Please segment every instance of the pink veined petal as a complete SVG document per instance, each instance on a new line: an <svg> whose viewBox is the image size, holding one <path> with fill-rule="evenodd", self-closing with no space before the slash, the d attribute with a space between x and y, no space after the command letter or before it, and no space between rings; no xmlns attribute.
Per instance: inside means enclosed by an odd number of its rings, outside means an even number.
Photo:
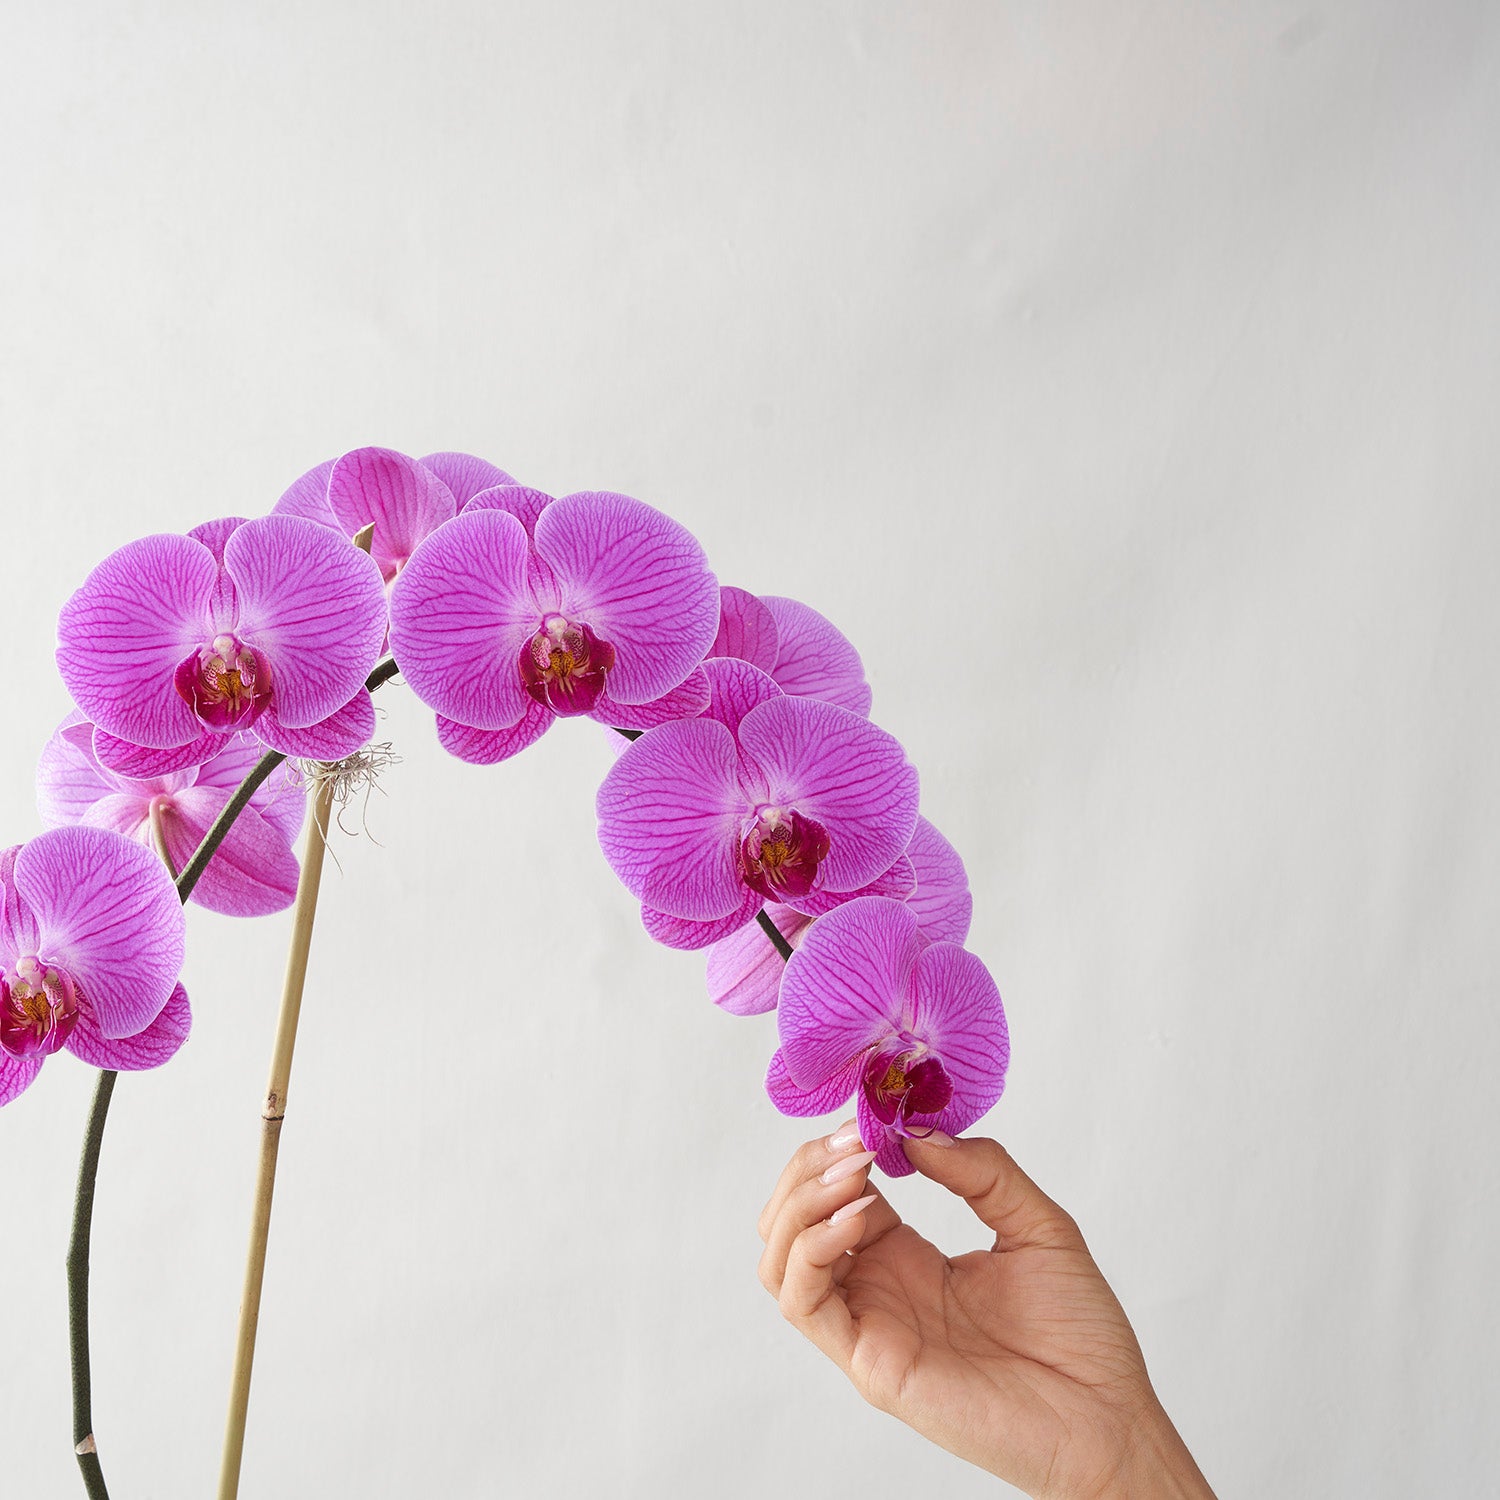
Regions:
<svg viewBox="0 0 1500 1500"><path fill-rule="evenodd" d="M274 703L265 710L254 723L251 733L270 748L303 759L330 762L340 760L356 752L370 741L377 725L371 694L361 685L350 701L319 722L306 727L292 728L281 722Z"/></svg>
<svg viewBox="0 0 1500 1500"><path fill-rule="evenodd" d="M37 952L38 940L35 917L16 889L14 878L14 867L22 845L14 845L0 851L0 967L8 966L15 958Z"/></svg>
<svg viewBox="0 0 1500 1500"><path fill-rule="evenodd" d="M328 497L328 481L333 469L334 460L322 462L301 476L286 490L273 507L272 514L296 516L338 531L340 527Z"/></svg>
<svg viewBox="0 0 1500 1500"><path fill-rule="evenodd" d="M198 739L202 727L174 684L176 665L211 638L210 609L221 570L209 549L189 537L163 534L130 543L101 562L63 607L59 623L58 669L72 697L84 715L107 732L135 744L153 747L183 745Z"/></svg>
<svg viewBox="0 0 1500 1500"><path fill-rule="evenodd" d="M907 854L915 873L916 889L905 899L917 916L923 935L933 941L964 942L972 919L973 899L963 861L951 844L926 818L919 816Z"/></svg>
<svg viewBox="0 0 1500 1500"><path fill-rule="evenodd" d="M899 1177L910 1175L915 1169L905 1153L900 1135L880 1121L873 1111L863 1089L858 1089L856 1096L856 1116L861 1140L868 1149L876 1152L875 1165L888 1176Z"/></svg>
<svg viewBox="0 0 1500 1500"><path fill-rule="evenodd" d="M464 505L464 511L496 510L513 515L523 526L529 539L534 536L536 523L542 512L553 503L553 496L542 491L512 483L487 488L475 493Z"/></svg>
<svg viewBox="0 0 1500 1500"><path fill-rule="evenodd" d="M524 530L514 517L495 510L466 511L424 540L390 590L391 648L404 678L418 698L444 718L480 729L508 729L520 723L532 701L520 676L519 653L542 619L525 580L529 547Z"/></svg>
<svg viewBox="0 0 1500 1500"><path fill-rule="evenodd" d="M457 513L457 502L446 484L425 466L403 454L387 449L368 446L345 454L335 461L328 482L328 502L343 531L351 537L369 523L375 525L370 551L387 579L403 566L422 539Z"/></svg>
<svg viewBox="0 0 1500 1500"><path fill-rule="evenodd" d="M643 703L659 697L683 680L702 660L718 631L719 589L699 543L685 527L639 500L609 492L583 492L558 499L543 511L535 526L536 553L554 569L563 587L564 612L588 625L618 653L608 681L611 697L619 703Z"/></svg>
<svg viewBox="0 0 1500 1500"><path fill-rule="evenodd" d="M214 556L216 561L222 564L224 556L224 547L228 537L248 518L240 517L225 517L200 524L190 529L187 535L208 547Z"/></svg>
<svg viewBox="0 0 1500 1500"><path fill-rule="evenodd" d="M113 792L99 799L79 822L88 826L110 831L143 842L149 842L149 820L150 798L137 793Z"/></svg>
<svg viewBox="0 0 1500 1500"><path fill-rule="evenodd" d="M749 711L760 704L782 695L780 689L768 675L749 663L735 658L711 658L705 661L701 669L708 682L711 698L705 714L737 733L740 722Z"/></svg>
<svg viewBox="0 0 1500 1500"><path fill-rule="evenodd" d="M708 655L715 658L726 657L744 660L769 675L774 673L778 656L778 632L775 617L767 605L748 591L732 586L722 586L720 590L721 615L719 629Z"/></svg>
<svg viewBox="0 0 1500 1500"><path fill-rule="evenodd" d="M40 1057L16 1058L0 1048L0 1106L10 1103L28 1088L40 1071L44 1059Z"/></svg>
<svg viewBox="0 0 1500 1500"><path fill-rule="evenodd" d="M858 1085L863 1057L854 1059L848 1066L814 1088L807 1090L800 1089L789 1076L782 1052L779 1048L772 1056L765 1082L766 1091L778 1111L787 1116L804 1117L823 1115L843 1108Z"/></svg>
<svg viewBox="0 0 1500 1500"><path fill-rule="evenodd" d="M706 978L709 997L725 1012L744 1016L767 1013L776 1007L785 962L757 921L714 943L707 953ZM810 924L810 919L784 906L766 906L766 910L789 943L795 948Z"/></svg>
<svg viewBox="0 0 1500 1500"><path fill-rule="evenodd" d="M91 1001L101 1032L111 1039L139 1032L159 1014L180 974L185 948L185 919L173 884L157 855L126 838L88 826L53 829L24 845L15 859L15 889L35 916L40 954L66 967Z"/></svg>
<svg viewBox="0 0 1500 1500"><path fill-rule="evenodd" d="M910 985L910 1030L924 1039L941 1060L953 1086L953 1096L943 1115L957 1130L967 1127L994 1106L1003 1091L1009 1060L1009 1043L1007 1021L998 988L982 961L953 942L937 942L926 948L917 960Z"/></svg>
<svg viewBox="0 0 1500 1500"><path fill-rule="evenodd" d="M737 858L737 826L748 809L737 778L738 756L732 735L721 725L705 719L677 720L649 731L627 748L605 776L596 799L601 847L614 872L639 901L669 915L710 922L739 910L746 898Z"/></svg>
<svg viewBox="0 0 1500 1500"><path fill-rule="evenodd" d="M774 801L790 805L826 827L831 848L818 873L818 887L836 892L856 890L889 868L910 842L917 817L919 791L917 775L896 738L845 709L813 699L784 696L758 705L742 719L737 736L743 754L763 773Z"/></svg>
<svg viewBox="0 0 1500 1500"><path fill-rule="evenodd" d="M230 916L257 916L283 910L294 902L300 867L285 837L250 807L244 808L193 889L190 899L199 906ZM230 795L218 788L192 788L177 794L161 816L166 848L174 869L184 869L228 801Z"/></svg>
<svg viewBox="0 0 1500 1500"><path fill-rule="evenodd" d="M698 717L710 703L710 692L707 678L702 671L695 669L684 682L661 697L642 704L619 704L609 696L608 684L589 716L611 728L646 730L677 719Z"/></svg>
<svg viewBox="0 0 1500 1500"><path fill-rule="evenodd" d="M305 814L304 779L294 762L280 764L252 795L249 805L277 830L288 845L294 842L301 830ZM200 788L217 788L231 795L266 752L266 746L252 734L243 733L225 737L218 753L198 767L192 784Z"/></svg>
<svg viewBox="0 0 1500 1500"><path fill-rule="evenodd" d="M38 763L36 786L38 812L44 827L54 827L82 821L91 806L102 797L121 790L120 779L100 767L92 752L93 726L75 711L54 733L43 750Z"/></svg>
<svg viewBox="0 0 1500 1500"><path fill-rule="evenodd" d="M478 493L499 486L510 486L516 483L512 476L488 461L469 454L456 452L440 452L427 455L420 459L421 464L446 485L460 510Z"/></svg>
<svg viewBox="0 0 1500 1500"><path fill-rule="evenodd" d="M852 892L840 893L815 889L800 897L788 897L788 903L810 917L820 916L858 897L872 895L906 901L913 893L915 886L914 868L909 858L902 854L890 867L872 881Z"/></svg>
<svg viewBox="0 0 1500 1500"><path fill-rule="evenodd" d="M92 750L101 767L119 777L134 781L153 780L193 769L218 753L227 737L222 732L206 731L182 746L159 749L137 745L109 734L97 726L93 730Z"/></svg>
<svg viewBox="0 0 1500 1500"><path fill-rule="evenodd" d="M247 645L264 652L272 669L272 708L281 727L308 727L332 716L356 695L381 652L386 626L385 587L378 568L369 556L338 535L302 518L273 515L246 522L227 541L225 565L239 592L238 634Z"/></svg>
<svg viewBox="0 0 1500 1500"><path fill-rule="evenodd" d="M763 899L758 893L745 889L745 898L740 907L725 917L711 921L695 921L669 915L646 905L642 904L642 923L648 935L665 946L682 951L693 951L708 947L749 924L754 924L756 914L762 906Z"/></svg>
<svg viewBox="0 0 1500 1500"><path fill-rule="evenodd" d="M869 715L872 697L858 652L842 633L816 611L798 601L778 596L764 596L761 601L776 620L779 642L778 660L772 674L785 692L827 701L862 716Z"/></svg>
<svg viewBox="0 0 1500 1500"><path fill-rule="evenodd" d="M438 738L443 748L460 760L476 765L493 765L513 757L540 739L555 721L556 716L548 707L528 699L528 706L520 723L508 729L492 730L472 728L455 722L440 715L436 716Z"/></svg>
<svg viewBox="0 0 1500 1500"><path fill-rule="evenodd" d="M851 1059L894 1032L899 1024L907 981L921 946L915 917L901 902L866 896L841 907L813 923L785 968L777 1011L778 1029L790 1076L801 1089L812 1089L847 1065Z"/></svg>
<svg viewBox="0 0 1500 1500"><path fill-rule="evenodd" d="M187 1038L191 1027L191 1012L185 988L179 983L175 986L158 1016L140 1032L118 1039L108 1039L98 1030L93 1017L83 1013L64 1046L85 1063L102 1069L138 1071L158 1067L175 1055Z"/></svg>

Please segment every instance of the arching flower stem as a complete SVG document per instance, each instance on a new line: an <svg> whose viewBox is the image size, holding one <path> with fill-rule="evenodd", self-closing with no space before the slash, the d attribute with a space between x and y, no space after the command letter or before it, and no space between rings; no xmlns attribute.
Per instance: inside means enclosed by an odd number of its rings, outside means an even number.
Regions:
<svg viewBox="0 0 1500 1500"><path fill-rule="evenodd" d="M89 1264L92 1222L98 1163L117 1072L103 1069L100 1074L88 1114L78 1176L66 1267L74 1449L89 1500L108 1500L108 1491L96 1449L91 1408L91 1355L89 1337ZM255 792L287 756L271 750L260 759L230 799L183 870L174 876L179 899L185 903L230 829ZM395 659L387 657L368 674L365 687L372 691L397 675ZM321 874L323 837L310 838L305 861L315 857ZM315 807L316 827L326 833L328 814L325 808L320 818ZM291 1065L289 1045L280 1096L285 1097L285 1075ZM300 914L303 882L299 881L298 910ZM329 782L324 795L331 799L333 788ZM278 1026L277 1057L280 1053L281 1030ZM309 912L306 937L310 940L311 916ZM243 1442L243 1408L239 1424ZM264 1242L262 1238L261 1263L264 1267ZM274 1181L274 1147L271 1172ZM305 972L306 950L301 961Z"/></svg>

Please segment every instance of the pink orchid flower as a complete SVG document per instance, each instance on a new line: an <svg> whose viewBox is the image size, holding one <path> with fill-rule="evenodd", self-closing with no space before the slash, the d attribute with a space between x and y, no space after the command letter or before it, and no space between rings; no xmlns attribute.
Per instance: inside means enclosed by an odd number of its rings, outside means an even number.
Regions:
<svg viewBox="0 0 1500 1500"><path fill-rule="evenodd" d="M521 486L500 486L480 493L418 547L391 590L391 647L403 677L419 698L437 712L440 740L451 753L474 763L495 764L538 740L558 717L587 716L607 725L638 730L707 705L707 683L696 670L718 627L718 588L699 544L684 527L636 499L608 492L582 492L557 499Z"/></svg>
<svg viewBox="0 0 1500 1500"><path fill-rule="evenodd" d="M904 893L911 888L911 868L897 863L913 836L918 806L918 776L893 736L845 709L812 698L787 696L763 673L739 659L711 659L701 668L711 685L711 703L702 717L673 721L650 730L626 749L605 777L596 799L601 847L610 865L642 906L646 929L660 941L682 949L706 946L752 921L768 901L816 916L891 871Z"/></svg>
<svg viewBox="0 0 1500 1500"><path fill-rule="evenodd" d="M205 763L146 780L124 777L102 765L93 749L94 727L76 711L63 722L42 752L37 774L37 800L42 822L47 828L83 824L110 829L154 849L156 827L174 870L181 872L264 748L248 735L231 735ZM230 916L254 916L282 910L293 902L300 868L291 848L302 823L304 809L300 774L287 762L254 792L197 883L189 899L206 908Z"/></svg>
<svg viewBox="0 0 1500 1500"><path fill-rule="evenodd" d="M277 501L272 514L301 516L349 537L373 524L370 552L387 583L394 580L423 539L456 514L479 491L516 482L500 468L469 454L438 453L416 460L393 450L367 446L320 464L297 479Z"/></svg>
<svg viewBox="0 0 1500 1500"><path fill-rule="evenodd" d="M793 1116L819 1115L841 1108L853 1093L861 1139L886 1174L899 1177L912 1171L901 1141L936 1129L953 1135L986 1114L1002 1094L1009 1060L1008 1029L999 991L982 962L953 941L927 942L920 933L918 913L906 904L871 896L848 903L814 923L785 968L777 1011L780 1046L771 1061L765 1087L779 1110Z"/></svg>
<svg viewBox="0 0 1500 1500"><path fill-rule="evenodd" d="M159 858L133 841L105 829L80 826L56 829L0 853L0 1104L8 1103L32 1083L45 1060L63 1047L100 1069L140 1069L158 1066L177 1051L190 1029L188 996L178 980L185 949L185 918L172 882Z"/></svg>
<svg viewBox="0 0 1500 1500"><path fill-rule="evenodd" d="M785 694L818 698L868 718L872 697L857 650L826 618L808 606L787 597L754 595L740 588L722 586L720 628L708 656L743 659L767 674Z"/></svg>
<svg viewBox="0 0 1500 1500"><path fill-rule="evenodd" d="M233 734L247 730L269 748L311 759L336 760L357 750L374 732L374 710L363 682L378 658L386 628L385 591L377 565L346 539L301 517L271 516L243 522L233 518L199 527L191 535L154 535L129 544L102 561L64 607L59 624L58 668L76 704L100 731L94 744L102 764L136 778L162 775L206 761Z"/></svg>
<svg viewBox="0 0 1500 1500"><path fill-rule="evenodd" d="M964 942L971 922L973 902L963 862L951 844L927 819L919 816L913 837L905 853L915 883L903 900L917 915L920 934L929 941ZM738 1015L762 1014L775 1009L785 963L767 935L757 926L747 926L712 944L707 950L707 985L710 996L724 1011ZM795 951L814 918L787 906L768 904L765 912ZM899 891L868 889L858 894L887 894L903 899Z"/></svg>

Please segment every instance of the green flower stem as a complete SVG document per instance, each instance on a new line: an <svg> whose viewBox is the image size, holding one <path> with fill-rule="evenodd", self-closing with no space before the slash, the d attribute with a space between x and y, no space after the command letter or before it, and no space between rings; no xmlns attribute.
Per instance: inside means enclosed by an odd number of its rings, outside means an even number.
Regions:
<svg viewBox="0 0 1500 1500"><path fill-rule="evenodd" d="M102 1070L91 1104L79 1169L66 1271L67 1277L74 1446L84 1485L90 1500L108 1500L108 1492L96 1450L91 1409L91 1355L89 1337L89 1263L93 1208L99 1155L117 1072ZM180 901L185 903L213 857L255 792L287 756L271 750L257 762L213 824L187 865L174 879ZM365 681L366 689L372 691L397 675L397 665L391 657L376 665ZM156 841L165 861L158 823L153 819Z"/></svg>

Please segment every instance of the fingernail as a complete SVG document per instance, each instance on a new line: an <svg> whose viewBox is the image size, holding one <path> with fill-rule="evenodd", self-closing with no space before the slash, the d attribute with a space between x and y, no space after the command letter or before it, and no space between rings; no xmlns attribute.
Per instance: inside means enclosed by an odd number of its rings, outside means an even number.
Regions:
<svg viewBox="0 0 1500 1500"><path fill-rule="evenodd" d="M821 1175L820 1180L825 1185L837 1183L864 1169L875 1159L876 1153L867 1151L854 1156L844 1158L836 1162Z"/></svg>
<svg viewBox="0 0 1500 1500"><path fill-rule="evenodd" d="M861 1145L857 1120L851 1119L839 1127L826 1141L827 1148L832 1152L841 1153Z"/></svg>
<svg viewBox="0 0 1500 1500"><path fill-rule="evenodd" d="M844 1222L861 1212L875 1201L877 1195L871 1194L854 1201L836 1211L828 1220L829 1225L836 1225Z"/></svg>
<svg viewBox="0 0 1500 1500"><path fill-rule="evenodd" d="M954 1138L939 1130L934 1129L914 1138L921 1143L928 1144L939 1147L951 1147L957 1144Z"/></svg>

